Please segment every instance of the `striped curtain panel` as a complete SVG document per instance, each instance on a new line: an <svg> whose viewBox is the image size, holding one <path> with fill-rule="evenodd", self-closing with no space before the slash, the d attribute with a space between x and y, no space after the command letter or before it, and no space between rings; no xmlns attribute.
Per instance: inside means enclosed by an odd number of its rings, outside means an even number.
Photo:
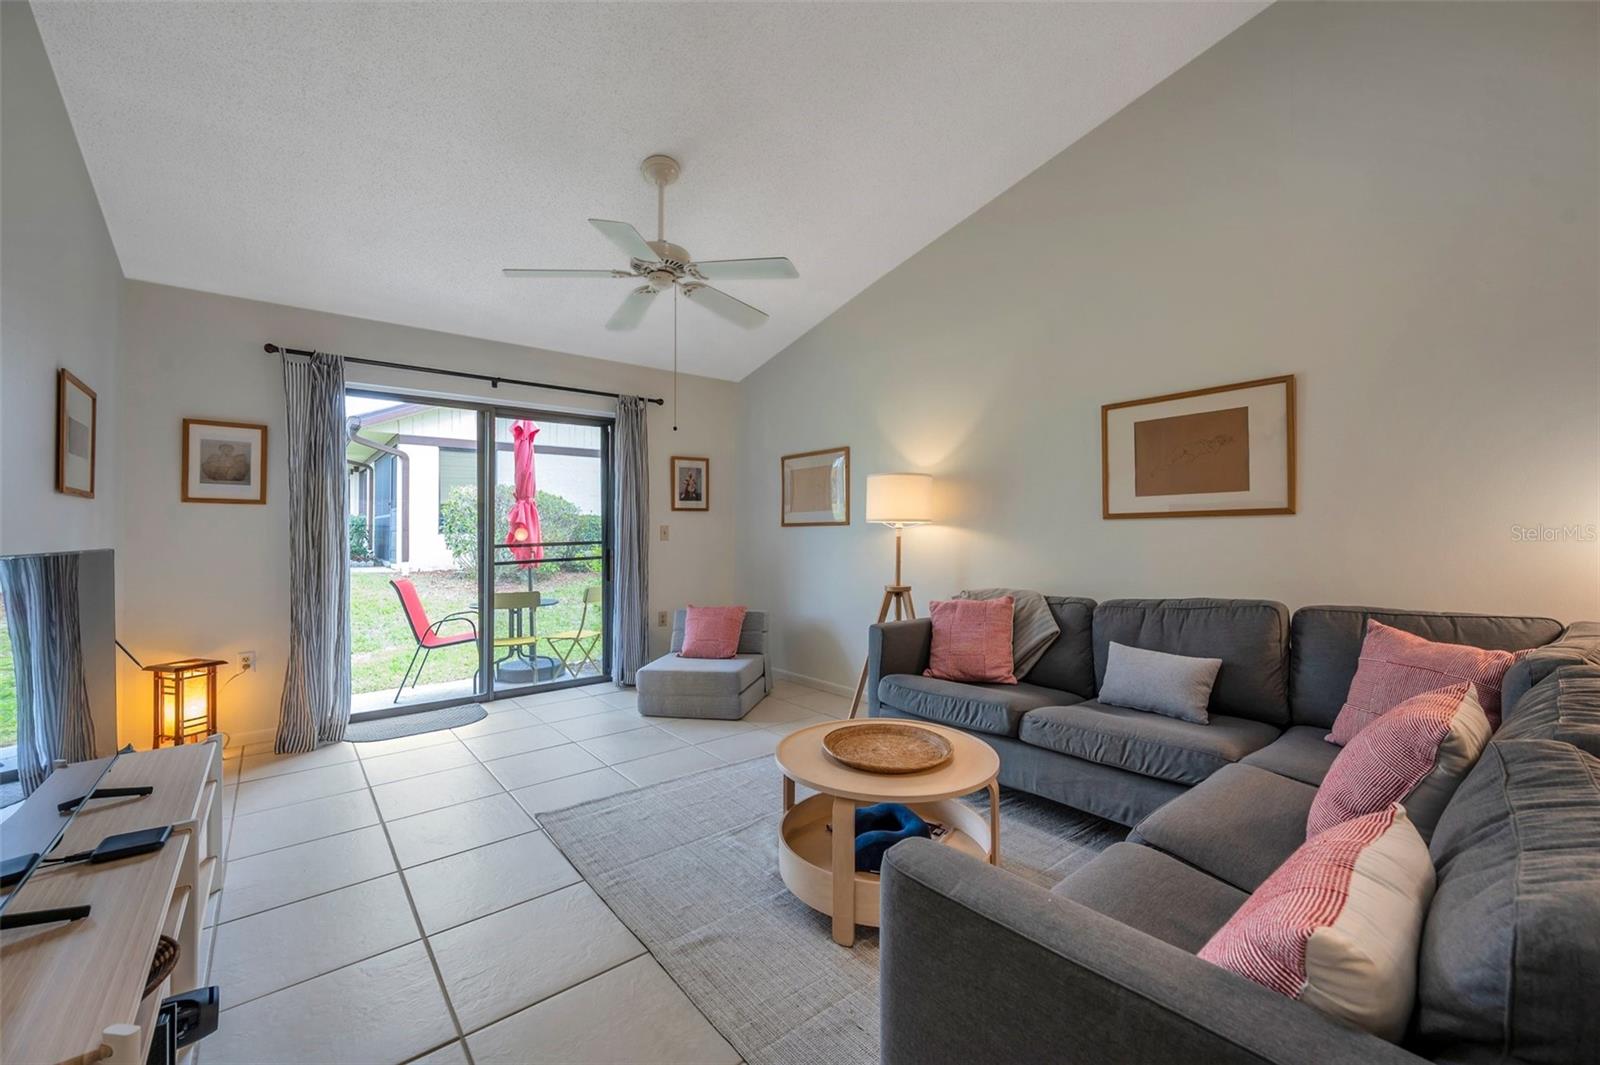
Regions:
<svg viewBox="0 0 1600 1065"><path fill-rule="evenodd" d="M349 620L348 529L343 358L320 353L309 357L284 355L284 379L287 407L288 490L290 509L290 643L275 748L278 753L303 752L343 739L349 721L351 693Z"/></svg>
<svg viewBox="0 0 1600 1065"><path fill-rule="evenodd" d="M80 761L94 757L94 735L82 655L79 596L79 559L75 554L0 558L0 589L3 593L7 628L12 647L17 717L18 775L24 794L31 794L50 774L56 760Z"/></svg>
<svg viewBox="0 0 1600 1065"><path fill-rule="evenodd" d="M646 661L648 650L648 535L649 507L646 402L640 397L626 396L619 398L613 441L616 468L615 475L613 577L614 603L612 614L613 662L617 684L633 685L635 673Z"/></svg>

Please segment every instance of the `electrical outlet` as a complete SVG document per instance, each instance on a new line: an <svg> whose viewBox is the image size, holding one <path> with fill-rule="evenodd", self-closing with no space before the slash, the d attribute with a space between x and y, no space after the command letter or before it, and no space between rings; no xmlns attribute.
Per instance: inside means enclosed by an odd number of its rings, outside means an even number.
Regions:
<svg viewBox="0 0 1600 1065"><path fill-rule="evenodd" d="M663 610L658 612L657 623L657 627L666 627L668 623L668 612Z"/></svg>
<svg viewBox="0 0 1600 1065"><path fill-rule="evenodd" d="M669 536L670 526L666 524L662 524L660 527L659 536L661 541L669 541Z"/></svg>
<svg viewBox="0 0 1600 1065"><path fill-rule="evenodd" d="M254 650L239 652L239 659L240 667L242 672L254 671L256 667L257 655Z"/></svg>

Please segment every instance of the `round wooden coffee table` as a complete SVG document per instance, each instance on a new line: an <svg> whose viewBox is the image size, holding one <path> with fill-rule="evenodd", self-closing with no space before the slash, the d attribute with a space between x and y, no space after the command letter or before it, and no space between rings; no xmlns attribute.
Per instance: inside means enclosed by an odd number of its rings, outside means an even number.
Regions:
<svg viewBox="0 0 1600 1065"><path fill-rule="evenodd" d="M774 754L783 775L783 816L780 827L779 870L787 889L810 907L833 918L832 937L843 946L853 946L856 925L879 925L879 875L855 871L854 828L856 807L889 801L908 805L924 820L942 823L950 829L941 842L997 865L999 861L998 756L991 746L965 732L917 721L916 725L938 733L951 743L954 754L948 763L931 770L903 775L871 773L848 768L830 759L820 741L829 732L883 723L876 720L824 723L795 731L779 743ZM986 788L989 795L989 813L987 819L959 798ZM796 804L796 782L819 792ZM833 825L847 826L845 831L830 831Z"/></svg>

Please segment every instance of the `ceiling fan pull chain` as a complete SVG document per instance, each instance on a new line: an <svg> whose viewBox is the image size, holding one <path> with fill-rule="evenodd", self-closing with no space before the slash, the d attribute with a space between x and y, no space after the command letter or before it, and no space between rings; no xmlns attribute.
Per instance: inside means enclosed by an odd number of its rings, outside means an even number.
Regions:
<svg viewBox="0 0 1600 1065"><path fill-rule="evenodd" d="M657 180L658 206L658 242L665 242L664 229L664 208L665 182Z"/></svg>
<svg viewBox="0 0 1600 1065"><path fill-rule="evenodd" d="M674 423L672 428L674 432L678 431L677 421L678 403L678 286L673 286L673 339L674 343L673 352L673 413Z"/></svg>

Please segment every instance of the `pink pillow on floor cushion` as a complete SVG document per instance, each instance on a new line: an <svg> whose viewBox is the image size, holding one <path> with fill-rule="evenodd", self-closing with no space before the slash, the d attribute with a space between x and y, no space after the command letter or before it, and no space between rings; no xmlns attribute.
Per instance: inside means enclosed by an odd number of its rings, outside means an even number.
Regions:
<svg viewBox="0 0 1600 1065"><path fill-rule="evenodd" d="M1475 684L1478 701L1492 728L1499 727L1501 712L1501 686L1505 674L1518 657L1514 652L1486 650L1465 645L1434 642L1369 619L1357 669L1345 701L1326 740L1339 745L1346 744L1363 728L1410 697L1465 681Z"/></svg>
<svg viewBox="0 0 1600 1065"><path fill-rule="evenodd" d="M729 659L736 655L747 608L742 606L700 607L689 605L687 609L680 658Z"/></svg>
<svg viewBox="0 0 1600 1065"><path fill-rule="evenodd" d="M932 628L930 663L923 675L951 681L1014 684L1012 636L1014 598L1006 596L997 599L933 601L930 605Z"/></svg>
<svg viewBox="0 0 1600 1065"><path fill-rule="evenodd" d="M1398 803L1374 813L1348 821L1308 840L1266 879L1200 951L1198 957L1393 1042L1402 1038L1413 1009L1422 925L1435 888L1435 873L1427 847Z"/></svg>
<svg viewBox="0 0 1600 1065"><path fill-rule="evenodd" d="M1472 684L1464 682L1410 698L1366 727L1337 755L1316 795L1307 820L1307 837L1314 836L1337 824L1401 803L1422 839L1429 840L1447 802L1487 746L1491 730Z"/></svg>

